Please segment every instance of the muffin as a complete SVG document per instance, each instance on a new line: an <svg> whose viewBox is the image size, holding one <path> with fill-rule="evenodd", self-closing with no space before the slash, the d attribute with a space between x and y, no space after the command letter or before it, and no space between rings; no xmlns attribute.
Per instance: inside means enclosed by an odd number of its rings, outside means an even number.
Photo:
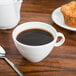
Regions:
<svg viewBox="0 0 76 76"><path fill-rule="evenodd" d="M66 25L76 28L76 1L72 1L68 3L61 6L61 11L64 17L64 21Z"/></svg>

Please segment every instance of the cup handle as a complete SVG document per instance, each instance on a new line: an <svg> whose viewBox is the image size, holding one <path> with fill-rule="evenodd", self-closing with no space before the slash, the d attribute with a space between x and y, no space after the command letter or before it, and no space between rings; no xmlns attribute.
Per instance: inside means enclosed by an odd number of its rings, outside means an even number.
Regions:
<svg viewBox="0 0 76 76"><path fill-rule="evenodd" d="M65 39L64 35L62 33L58 32L57 34L57 38L60 37L62 38L60 41L56 42L55 46L58 47L56 46L60 46L64 43Z"/></svg>

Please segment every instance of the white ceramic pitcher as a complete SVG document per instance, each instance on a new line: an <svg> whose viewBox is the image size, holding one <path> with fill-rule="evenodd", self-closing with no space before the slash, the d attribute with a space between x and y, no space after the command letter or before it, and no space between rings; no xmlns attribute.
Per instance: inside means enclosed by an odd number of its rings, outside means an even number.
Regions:
<svg viewBox="0 0 76 76"><path fill-rule="evenodd" d="M21 5L23 1L21 0L0 0L0 29L10 29L16 26L20 20L20 11Z"/></svg>

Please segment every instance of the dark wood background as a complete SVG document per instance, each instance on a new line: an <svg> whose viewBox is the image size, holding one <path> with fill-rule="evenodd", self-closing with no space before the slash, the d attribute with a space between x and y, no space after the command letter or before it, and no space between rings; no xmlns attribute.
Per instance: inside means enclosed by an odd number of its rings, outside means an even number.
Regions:
<svg viewBox="0 0 76 76"><path fill-rule="evenodd" d="M20 24L25 23L23 22L34 21L39 21L47 23L52 25L58 32L62 32L65 36L66 40L64 44L63 45L59 47L55 47L50 55L47 57L42 61L38 63L32 63L23 58L16 48L13 42L12 37L12 32L14 28L9 30L0 30L0 45L5 49L7 53L6 56L27 76L76 76L76 32L71 31L63 29L64 28L61 28L54 23L53 22L51 18L51 15L52 13L56 8L61 6L62 4L67 3L73 0L24 0L23 5L22 3L21 14L21 20L17 26ZM18 76L12 68L2 59L0 59L0 76Z"/></svg>

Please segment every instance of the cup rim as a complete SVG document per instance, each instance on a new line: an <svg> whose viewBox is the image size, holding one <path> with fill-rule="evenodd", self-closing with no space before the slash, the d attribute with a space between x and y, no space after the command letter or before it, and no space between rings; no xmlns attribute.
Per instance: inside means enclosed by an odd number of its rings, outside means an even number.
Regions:
<svg viewBox="0 0 76 76"><path fill-rule="evenodd" d="M21 27L21 26L24 26L25 24L27 24L27 23L42 23L42 24L48 25L49 27L53 29L53 31L55 31L56 34L57 35L57 32L55 28L51 26L51 25L43 22L39 22L39 21L26 22L26 23L21 24L14 29L12 33L12 38L13 38L14 42L18 43L19 45L22 45L22 46L32 47L32 48L35 48L35 47L43 47L43 46L46 46L51 44L57 40L57 36L56 37L54 37L53 41L51 41L52 42L46 43L46 44L42 44L42 45L36 45L36 46L33 46L33 45L27 45L27 44L24 44L18 41L16 38L16 37L14 37L14 34L17 28ZM50 25L50 26L49 25ZM18 35L18 34L17 34Z"/></svg>

